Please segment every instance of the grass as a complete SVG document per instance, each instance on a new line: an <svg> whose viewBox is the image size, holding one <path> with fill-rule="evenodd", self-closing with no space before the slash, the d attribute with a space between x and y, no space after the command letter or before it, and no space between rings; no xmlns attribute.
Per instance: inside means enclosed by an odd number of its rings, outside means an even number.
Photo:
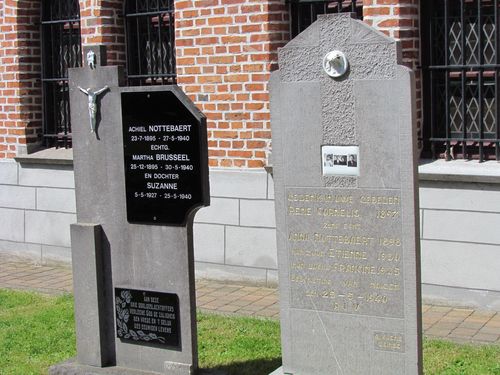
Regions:
<svg viewBox="0 0 500 375"><path fill-rule="evenodd" d="M31 375L46 374L49 366L76 355L73 317L73 301L71 296L50 297L32 293L0 290L0 375ZM281 361L279 327L279 322L272 320L235 317L228 317L212 314L198 313L199 353L200 367L218 373L233 375L256 375L267 374L278 367ZM424 371L426 375L500 375L500 346L474 345L462 345L440 340L424 340Z"/></svg>
<svg viewBox="0 0 500 375"><path fill-rule="evenodd" d="M432 340L424 339L424 374L435 375L500 375L500 346L488 345L461 345L447 341L441 340Z"/></svg>
<svg viewBox="0 0 500 375"><path fill-rule="evenodd" d="M200 367L206 369L217 369L229 374L240 375L248 375L269 374L281 365L281 354L279 324L276 320L233 317L227 318L219 315L198 313L199 357Z"/></svg>
<svg viewBox="0 0 500 375"><path fill-rule="evenodd" d="M0 375L25 375L46 373L46 369L51 365L75 355L75 341L72 297L68 296L53 298L31 293L0 290Z"/></svg>

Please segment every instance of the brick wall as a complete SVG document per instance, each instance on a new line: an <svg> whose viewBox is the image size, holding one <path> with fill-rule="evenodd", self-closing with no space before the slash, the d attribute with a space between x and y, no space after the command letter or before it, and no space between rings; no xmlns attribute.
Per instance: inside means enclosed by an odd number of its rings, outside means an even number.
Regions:
<svg viewBox="0 0 500 375"><path fill-rule="evenodd" d="M123 8L124 0L111 0L98 2L100 6L96 6L94 0L84 0L80 2L81 24L82 46L100 44L107 46L107 53L108 65L124 65L126 60L125 55L125 38Z"/></svg>
<svg viewBox="0 0 500 375"><path fill-rule="evenodd" d="M391 37L400 40L403 54L403 63L410 68L414 70L416 79L417 115L417 121L418 137L421 138L422 134L422 79L421 70L417 68L420 64L420 46L419 23L419 9L420 1L416 0L363 0L363 6L364 22L376 28ZM419 150L422 147L419 141Z"/></svg>
<svg viewBox="0 0 500 375"><path fill-rule="evenodd" d="M0 135L0 158L12 158L18 153L26 152L27 146L38 142L41 131L41 100L40 71L40 34L39 30L40 14L40 1L20 1L6 0L1 3L0 8Z"/></svg>
<svg viewBox="0 0 500 375"><path fill-rule="evenodd" d="M269 97L267 84L271 71L277 69L277 48L283 46L289 38L288 14L283 0L180 0L175 2L177 70L179 84L208 118L208 128L210 167L228 167L255 168L267 165L267 160L271 145Z"/></svg>
<svg viewBox="0 0 500 375"><path fill-rule="evenodd" d="M179 84L208 117L210 163L212 167L257 168L267 165L271 145L268 82L271 71L277 68L277 50L289 40L289 20L284 0L175 0L177 70ZM1 33L0 66L0 158L10 158L25 151L28 145L41 141L40 40L39 29L40 1L2 1L0 16ZM402 42L404 63L416 71L417 89L418 127L421 128L421 90L420 71L416 69L419 63L419 2L415 0L364 0L364 16L366 22ZM91 0L80 0L82 44L105 44L108 48L108 64L123 64L125 60L125 47L123 9L124 0L113 0L97 3Z"/></svg>

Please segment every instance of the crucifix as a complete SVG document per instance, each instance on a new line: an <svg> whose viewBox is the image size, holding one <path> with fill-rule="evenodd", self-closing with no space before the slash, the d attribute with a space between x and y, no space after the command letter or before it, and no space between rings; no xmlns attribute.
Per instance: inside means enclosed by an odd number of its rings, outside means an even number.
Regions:
<svg viewBox="0 0 500 375"><path fill-rule="evenodd" d="M96 131L97 115L98 111L97 100L98 96L110 88L107 86L105 86L102 89L92 92L90 88L84 89L78 85L78 89L82 92L87 95L88 99L88 108L90 120L90 130L92 134Z"/></svg>

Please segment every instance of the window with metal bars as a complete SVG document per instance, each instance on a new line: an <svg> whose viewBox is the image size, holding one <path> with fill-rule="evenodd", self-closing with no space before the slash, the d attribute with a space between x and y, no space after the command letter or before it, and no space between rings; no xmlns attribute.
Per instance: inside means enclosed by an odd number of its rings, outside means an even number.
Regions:
<svg viewBox="0 0 500 375"><path fill-rule="evenodd" d="M174 13L174 0L127 0L125 6L127 53L127 72L129 85L175 84L176 80Z"/></svg>
<svg viewBox="0 0 500 375"><path fill-rule="evenodd" d="M498 0L424 0L422 4L422 62L424 85L424 141L426 154L436 158L442 157L448 160L457 158L485 160L492 159L500 160L499 128L497 122L499 111L499 69Z"/></svg>
<svg viewBox="0 0 500 375"><path fill-rule="evenodd" d="M290 17L291 17L291 37L293 38L300 33L317 20L317 16L322 14L339 13L348 12L355 13L358 19L363 19L363 1L349 0L350 1L336 0L288 0Z"/></svg>
<svg viewBox="0 0 500 375"><path fill-rule="evenodd" d="M42 5L42 79L43 101L43 134L46 147L57 146L67 147L71 145L71 132L68 77L68 68L82 66L79 0L43 0Z"/></svg>

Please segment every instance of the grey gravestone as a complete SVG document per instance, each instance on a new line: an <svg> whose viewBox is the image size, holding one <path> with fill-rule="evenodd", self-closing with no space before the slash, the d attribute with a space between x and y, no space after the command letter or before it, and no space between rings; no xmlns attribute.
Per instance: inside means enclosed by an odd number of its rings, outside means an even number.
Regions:
<svg viewBox="0 0 500 375"><path fill-rule="evenodd" d="M395 41L345 14L323 16L279 52L279 70L271 77L271 104L279 270L283 366L275 374L312 375L394 374L421 374L421 332L417 194L416 189L414 79L411 70L398 64L400 60L399 46ZM342 51L348 62L346 74L336 77L327 75L342 70L342 58L324 64L323 58L332 51Z"/></svg>
<svg viewBox="0 0 500 375"><path fill-rule="evenodd" d="M78 223L71 227L77 340L77 360L51 367L51 374L163 374L182 375L193 374L197 368L197 341L192 226L195 210L209 202L208 165L205 118L177 86L143 87L121 87L121 70L117 67L98 66L104 51L96 47L96 66L70 70L69 79ZM97 93L95 107L88 99L88 93ZM96 115L95 124L91 120L93 110Z"/></svg>

